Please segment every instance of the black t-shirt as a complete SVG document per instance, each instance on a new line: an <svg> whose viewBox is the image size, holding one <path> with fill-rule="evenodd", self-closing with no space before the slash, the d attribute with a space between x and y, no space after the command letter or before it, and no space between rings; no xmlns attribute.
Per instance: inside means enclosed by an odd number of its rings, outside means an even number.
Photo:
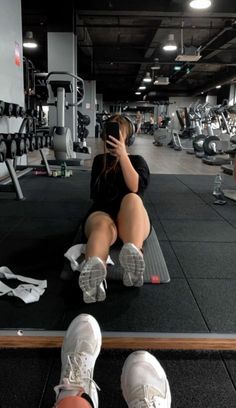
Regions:
<svg viewBox="0 0 236 408"><path fill-rule="evenodd" d="M90 196L94 203L101 204L105 204L105 206L119 206L123 197L127 194L131 192L126 185L120 165L118 163L115 171L111 170L106 174L102 172L104 165L104 154L99 154L94 158L91 175L90 192ZM139 175L139 184L137 193L139 196L143 196L144 191L148 185L150 176L150 172L147 164L141 155L129 155L129 158L134 168ZM106 157L108 168L114 159L115 158L108 153Z"/></svg>

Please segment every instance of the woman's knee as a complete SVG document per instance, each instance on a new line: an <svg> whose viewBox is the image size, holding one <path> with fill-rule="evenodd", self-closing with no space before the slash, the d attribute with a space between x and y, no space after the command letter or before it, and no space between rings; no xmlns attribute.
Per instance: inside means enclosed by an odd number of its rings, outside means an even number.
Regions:
<svg viewBox="0 0 236 408"><path fill-rule="evenodd" d="M112 218L109 216L110 215L100 211L98 211L91 214L90 215L87 220L85 224L85 233L87 237L94 231L96 230L100 230L102 232L106 232L111 231L114 235L116 232L116 227Z"/></svg>
<svg viewBox="0 0 236 408"><path fill-rule="evenodd" d="M135 193L127 193L123 198L121 203L121 207L120 208L124 207L126 210L128 206L134 207L132 206L143 206L143 203L141 197Z"/></svg>

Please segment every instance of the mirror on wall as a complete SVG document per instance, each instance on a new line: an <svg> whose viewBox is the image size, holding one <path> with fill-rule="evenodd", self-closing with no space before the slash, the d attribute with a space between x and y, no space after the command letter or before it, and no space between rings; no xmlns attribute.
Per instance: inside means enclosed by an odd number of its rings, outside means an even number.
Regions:
<svg viewBox="0 0 236 408"><path fill-rule="evenodd" d="M229 166L232 174L233 156L228 150L234 148L236 127L235 106L236 100L233 43L235 36L235 6L233 2L215 4L207 14L186 9L186 2L152 3L145 10L138 3L129 11L122 1L115 9L102 10L89 1L80 1L73 10L68 6L62 21L60 12L45 5L16 0L13 8L12 2L3 0L0 18L0 38L5 45L0 70L0 330L26 330L38 332L66 330L72 319L79 313L90 313L96 317L104 332L127 333L144 333L197 334L235 333L235 251L236 233L235 202L225 197L221 190L235 190L235 179L224 172L220 164ZM95 155L104 153L104 145L101 137L104 121L116 112L129 117L135 126L136 140L128 149L130 155L142 155L150 170L150 181L143 199L156 235L151 247L143 247L146 265L144 284L140 287L124 287L119 260L119 247L111 251L113 266L108 266L106 297L103 301L85 303L78 281L80 276L77 270L71 272L65 254L74 245L84 218L91 204L90 193L91 166ZM22 40L25 32L32 32L40 45L33 50L23 48ZM48 105L48 72L57 70L72 78L54 78L51 87L53 99ZM177 50L169 54L163 47L170 31L178 44ZM161 273L162 255L169 278L164 279ZM61 145L67 150L65 156L60 156ZM78 87L74 80L77 74L81 80ZM60 26L54 30L56 20Z"/></svg>

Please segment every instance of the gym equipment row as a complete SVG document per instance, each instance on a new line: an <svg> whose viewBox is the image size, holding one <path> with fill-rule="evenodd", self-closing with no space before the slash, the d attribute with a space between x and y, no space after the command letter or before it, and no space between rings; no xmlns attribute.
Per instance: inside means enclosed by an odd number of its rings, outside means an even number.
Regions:
<svg viewBox="0 0 236 408"><path fill-rule="evenodd" d="M233 107L229 107L224 99L223 104L213 107L206 103L204 105L196 104L194 106L190 106L189 111L184 110L187 127L183 128L183 119L177 110L177 116L182 126L180 131L173 129L172 132L172 140L168 145L178 151L184 150L189 154L195 154L195 156L202 159L203 163L213 165L232 165L232 161L234 156L234 150L236 142L236 135L231 131L235 130L228 118L228 112L235 108ZM181 143L181 139L186 139L185 144ZM204 130L206 134L203 133Z"/></svg>

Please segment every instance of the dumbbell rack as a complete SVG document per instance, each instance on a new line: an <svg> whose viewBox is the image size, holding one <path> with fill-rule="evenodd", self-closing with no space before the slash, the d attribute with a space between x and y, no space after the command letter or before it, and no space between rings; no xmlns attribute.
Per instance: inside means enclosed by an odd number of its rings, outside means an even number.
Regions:
<svg viewBox="0 0 236 408"><path fill-rule="evenodd" d="M43 164L39 166L31 165L17 165L16 162L17 158L11 159L5 159L5 163L7 167L10 179L9 178L5 181L1 182L0 187L0 192L15 192L18 200L24 200L25 198L22 191L19 181L19 178L30 172L34 168L46 169L47 175L49 176L53 175L44 152L42 149L39 149L42 158L42 162ZM16 171L20 171L17 175ZM10 184L8 183L13 182Z"/></svg>
<svg viewBox="0 0 236 408"><path fill-rule="evenodd" d="M36 123L37 115L37 111L29 109L27 111L22 107L13 103L8 103L0 100L0 119L4 116L9 118L13 116L23 118L18 133L0 133L0 163L5 163L8 171L9 176L0 182L0 192L15 192L18 200L24 200L25 197L22 192L20 184L18 179L29 172L34 168L38 168L46 170L48 176L52 176L52 172L50 168L46 157L42 149L44 146L48 147L50 137L44 135L37 135ZM33 151L35 150L39 150L42 160L41 166L25 164L27 165L17 165L17 158L28 153L28 151ZM46 129L41 129L41 131Z"/></svg>

